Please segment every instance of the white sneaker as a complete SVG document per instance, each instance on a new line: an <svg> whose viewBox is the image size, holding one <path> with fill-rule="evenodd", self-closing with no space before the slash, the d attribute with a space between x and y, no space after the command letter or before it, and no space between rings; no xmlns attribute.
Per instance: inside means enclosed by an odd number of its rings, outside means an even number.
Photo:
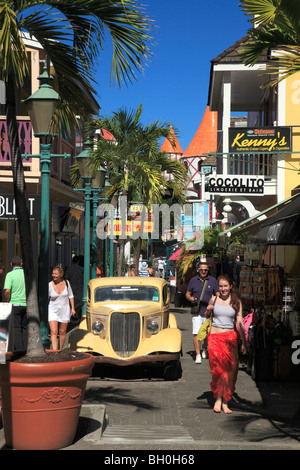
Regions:
<svg viewBox="0 0 300 470"><path fill-rule="evenodd" d="M196 355L195 363L197 364L201 364L202 362L200 353L199 355Z"/></svg>
<svg viewBox="0 0 300 470"><path fill-rule="evenodd" d="M202 357L203 359L207 359L208 355L206 350L202 350Z"/></svg>

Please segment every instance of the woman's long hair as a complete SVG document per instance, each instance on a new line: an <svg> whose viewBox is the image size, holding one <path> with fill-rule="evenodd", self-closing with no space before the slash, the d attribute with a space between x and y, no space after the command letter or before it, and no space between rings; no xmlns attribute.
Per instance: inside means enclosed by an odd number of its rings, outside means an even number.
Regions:
<svg viewBox="0 0 300 470"><path fill-rule="evenodd" d="M217 280L218 282L222 279L228 282L231 288L230 299L230 304L237 314L239 312L241 303L241 299L239 291L234 281L232 281L228 275L220 275Z"/></svg>

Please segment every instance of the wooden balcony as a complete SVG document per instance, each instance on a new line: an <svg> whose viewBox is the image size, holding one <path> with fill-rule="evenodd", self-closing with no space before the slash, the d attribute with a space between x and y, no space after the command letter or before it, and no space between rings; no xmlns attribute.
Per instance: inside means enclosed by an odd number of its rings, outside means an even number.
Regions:
<svg viewBox="0 0 300 470"><path fill-rule="evenodd" d="M6 119L2 116L0 119L0 184L12 182L11 158L10 147L7 136L7 126ZM40 151L39 139L32 136L32 125L29 119L23 118L18 119L20 149L21 147L21 154L38 154ZM60 181L69 184L70 167L72 163L72 158L66 159L63 158L59 159L54 158L51 163L51 176ZM23 163L26 183L39 183L41 175L40 170L40 163L39 158L30 158L27 160L23 158ZM60 141L54 140L52 148L52 153L65 153L73 155L74 151L72 144L66 141Z"/></svg>

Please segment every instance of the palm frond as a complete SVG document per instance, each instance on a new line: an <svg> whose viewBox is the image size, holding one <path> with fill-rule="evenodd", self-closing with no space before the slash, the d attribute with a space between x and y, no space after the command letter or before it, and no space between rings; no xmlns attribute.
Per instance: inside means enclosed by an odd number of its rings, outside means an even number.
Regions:
<svg viewBox="0 0 300 470"><path fill-rule="evenodd" d="M248 31L248 38L241 53L245 64L250 66L256 64L264 51L274 49L276 50L276 57L267 63L267 74L271 74L272 78L264 86L271 86L275 85L289 76L299 71L298 59L300 42L300 12L298 0L246 0L239 2L245 14L252 17L249 21L259 26Z"/></svg>

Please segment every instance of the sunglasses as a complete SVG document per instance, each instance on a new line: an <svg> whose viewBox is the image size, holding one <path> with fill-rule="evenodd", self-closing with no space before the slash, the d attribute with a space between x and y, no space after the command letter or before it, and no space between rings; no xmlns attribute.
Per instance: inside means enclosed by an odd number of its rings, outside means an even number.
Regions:
<svg viewBox="0 0 300 470"><path fill-rule="evenodd" d="M199 271L208 272L208 269L201 269L200 267Z"/></svg>

